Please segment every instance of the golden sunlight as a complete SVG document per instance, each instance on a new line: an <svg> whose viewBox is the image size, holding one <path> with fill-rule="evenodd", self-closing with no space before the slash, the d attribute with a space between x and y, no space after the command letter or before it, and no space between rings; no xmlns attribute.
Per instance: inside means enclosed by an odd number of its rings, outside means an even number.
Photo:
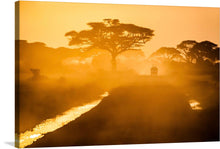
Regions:
<svg viewBox="0 0 220 149"><path fill-rule="evenodd" d="M220 13L219 8L162 6L133 5L78 3L17 1L16 6L15 71L15 146L20 148L70 146L99 145L162 143L219 141L219 70L220 58L219 53L220 49L219 40L220 24L219 19Z"/></svg>
<svg viewBox="0 0 220 149"><path fill-rule="evenodd" d="M44 136L44 134L57 130L57 129L62 127L72 121L79 117L86 112L87 112L96 106L101 102L102 98L106 97L110 94L107 92L105 92L101 95L100 96L98 100L97 100L82 106L77 107L73 107L73 108L54 118L48 119L44 121L40 124L35 127L32 131L27 131L18 135L16 135L16 142L19 142L19 148L23 148L31 144L35 141Z"/></svg>
<svg viewBox="0 0 220 149"><path fill-rule="evenodd" d="M199 102L193 99L191 100L189 100L189 104L193 111L194 110L202 110L204 108L201 107Z"/></svg>

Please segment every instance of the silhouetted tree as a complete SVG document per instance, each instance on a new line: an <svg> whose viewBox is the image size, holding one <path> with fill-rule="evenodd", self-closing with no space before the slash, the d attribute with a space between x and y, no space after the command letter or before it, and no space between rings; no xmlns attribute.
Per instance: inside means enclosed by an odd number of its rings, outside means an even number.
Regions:
<svg viewBox="0 0 220 149"><path fill-rule="evenodd" d="M104 19L103 22L90 22L86 24L92 28L88 30L83 30L79 32L73 31L68 32L64 35L70 37L69 45L73 45L78 46L86 50L95 49L100 49L108 51L111 54L112 58L112 69L116 71L116 57L120 54L126 51L131 50L140 50L140 49L145 43L151 39L154 34L153 35L153 30L146 28L134 25L135 24L128 24L120 23L118 19Z"/></svg>
<svg viewBox="0 0 220 149"><path fill-rule="evenodd" d="M220 59L219 58L219 53L220 47L217 47L213 50L212 51L209 58L211 59L213 63L219 63Z"/></svg>
<svg viewBox="0 0 220 149"><path fill-rule="evenodd" d="M152 58L156 58L161 60L170 62L174 60L174 59L178 60L176 59L180 59L182 58L179 51L176 49L172 47L162 47L153 53L152 54L150 57L150 59Z"/></svg>
<svg viewBox="0 0 220 149"><path fill-rule="evenodd" d="M180 51L183 58L186 63L193 63L194 58L195 60L196 54L195 56L196 52L195 54L193 50L192 52L192 48L199 42L197 42L193 40L186 40L184 41L183 41L179 44L177 45L177 49Z"/></svg>
<svg viewBox="0 0 220 149"><path fill-rule="evenodd" d="M219 60L219 47L218 49L217 44L215 44L209 41L202 41L202 42L195 44L192 49L192 52L195 53L196 63L202 63L207 59L211 61L212 62L216 62L214 61Z"/></svg>

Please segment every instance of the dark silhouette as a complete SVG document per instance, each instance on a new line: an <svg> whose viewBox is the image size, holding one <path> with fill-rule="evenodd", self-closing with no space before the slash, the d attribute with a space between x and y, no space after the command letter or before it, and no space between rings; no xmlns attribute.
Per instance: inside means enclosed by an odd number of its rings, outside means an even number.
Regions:
<svg viewBox="0 0 220 149"><path fill-rule="evenodd" d="M214 63L217 60L219 60L219 47L218 49L217 44L215 44L209 41L203 41L199 43L198 43L193 46L192 50L195 54L193 55L195 55L196 63L202 63L207 59L208 59L212 62Z"/></svg>
<svg viewBox="0 0 220 149"><path fill-rule="evenodd" d="M32 80L37 80L41 77L40 73L40 69L30 69L30 70L33 74Z"/></svg>
<svg viewBox="0 0 220 149"><path fill-rule="evenodd" d="M158 68L155 66L154 65L151 69L151 76L157 76L158 74Z"/></svg>
<svg viewBox="0 0 220 149"><path fill-rule="evenodd" d="M30 79L34 81L38 81L47 79L47 77L43 75L40 74L40 69L30 69L30 71L31 71L33 75Z"/></svg>
<svg viewBox="0 0 220 149"><path fill-rule="evenodd" d="M182 41L179 45L178 43L177 48L167 47L162 47L150 55L149 59L152 60L152 59L156 59L162 62L174 62L172 61L180 62L184 62L190 64L202 64L209 63L214 64L219 63L219 48L216 44L209 41L206 41L198 42L194 40L184 40L186 41Z"/></svg>
<svg viewBox="0 0 220 149"><path fill-rule="evenodd" d="M174 60L174 59L178 59L182 58L179 51L176 49L172 47L162 47L156 51L155 52L151 54L150 59L154 59L155 58L163 62L166 61L166 62L170 62Z"/></svg>
<svg viewBox="0 0 220 149"><path fill-rule="evenodd" d="M131 50L140 50L140 47L144 46L145 43L150 40L153 35L153 30L146 28L134 25L135 24L128 24L120 23L118 19L104 19L103 22L89 22L88 25L92 28L89 30L83 30L79 32L74 31L70 31L64 35L70 37L69 45L76 45L86 50L95 49L100 49L108 51L111 54L112 58L112 69L116 71L116 57L120 54L126 51Z"/></svg>
<svg viewBox="0 0 220 149"><path fill-rule="evenodd" d="M186 41L183 41L179 44L177 45L177 49L180 51L183 58L186 63L193 63L194 57L195 59L195 54L193 50L191 49L199 42L197 42L193 40L184 40Z"/></svg>

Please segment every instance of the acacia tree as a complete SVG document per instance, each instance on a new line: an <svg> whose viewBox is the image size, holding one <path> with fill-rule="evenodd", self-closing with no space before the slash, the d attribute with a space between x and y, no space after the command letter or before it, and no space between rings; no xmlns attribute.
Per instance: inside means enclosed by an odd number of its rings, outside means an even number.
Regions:
<svg viewBox="0 0 220 149"><path fill-rule="evenodd" d="M174 60L174 59L178 59L182 58L179 51L175 48L171 47L161 47L161 48L151 54L150 58L157 58L157 59L170 62Z"/></svg>
<svg viewBox="0 0 220 149"><path fill-rule="evenodd" d="M193 59L194 60L196 56L193 50L192 51L193 47L198 43L196 41L192 40L184 40L186 41L182 41L181 43L177 45L177 49L180 51L183 58L186 63L193 63Z"/></svg>
<svg viewBox="0 0 220 149"><path fill-rule="evenodd" d="M196 63L202 63L207 59L211 61L213 63L218 60L219 60L219 48L216 46L218 45L209 41L203 41L201 42L200 42L193 46L192 51L192 52L196 54L194 54L196 59Z"/></svg>
<svg viewBox="0 0 220 149"><path fill-rule="evenodd" d="M83 49L86 50L96 49L100 49L108 51L111 54L112 58L112 62L111 60L113 70L116 70L116 59L118 55L126 51L131 50L141 50L140 48L145 45L145 43L151 39L154 34L153 35L153 30L146 28L134 25L135 24L128 24L120 23L118 19L104 19L103 22L91 22L86 24L92 28L88 30L83 30L79 32L73 31L68 32L64 35L70 37L69 46L73 45L78 46Z"/></svg>

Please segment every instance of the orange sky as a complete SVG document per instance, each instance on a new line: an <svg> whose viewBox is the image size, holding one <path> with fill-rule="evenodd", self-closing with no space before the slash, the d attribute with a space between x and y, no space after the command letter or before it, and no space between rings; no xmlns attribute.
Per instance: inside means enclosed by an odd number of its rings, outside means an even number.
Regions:
<svg viewBox="0 0 220 149"><path fill-rule="evenodd" d="M33 42L37 41L46 43L48 46L55 47L68 46L68 41L64 34L69 31L74 30L78 31L89 28L86 24L87 22L100 21L106 18L115 18L124 23L132 23L136 25L150 28L155 30L155 36L146 45L143 49L146 55L147 56L154 51L158 49L162 46L175 46L183 40L196 40L198 41L209 40L215 43L219 44L219 8L186 7L179 7L135 5L93 4L72 3L58 2L32 2L22 1L20 4L20 39L30 41L28 42Z"/></svg>

